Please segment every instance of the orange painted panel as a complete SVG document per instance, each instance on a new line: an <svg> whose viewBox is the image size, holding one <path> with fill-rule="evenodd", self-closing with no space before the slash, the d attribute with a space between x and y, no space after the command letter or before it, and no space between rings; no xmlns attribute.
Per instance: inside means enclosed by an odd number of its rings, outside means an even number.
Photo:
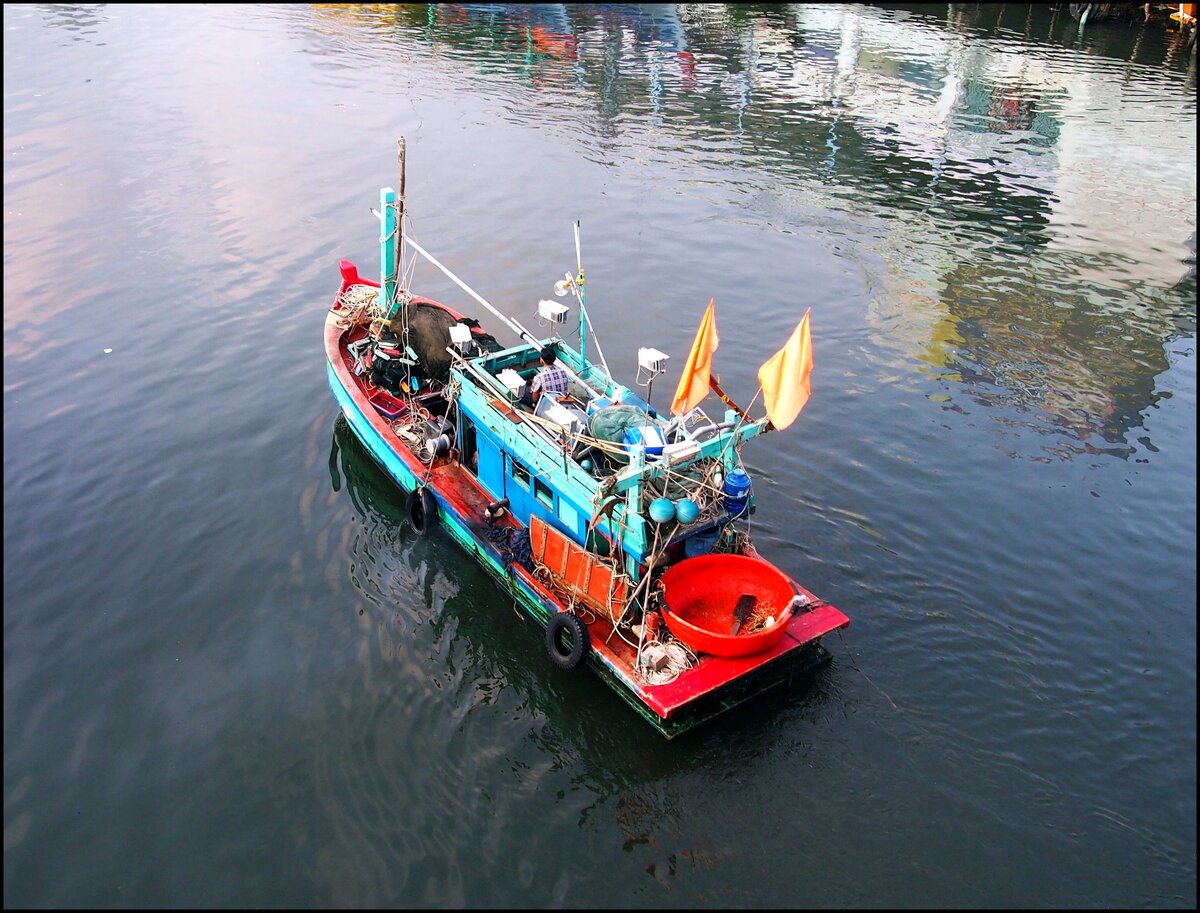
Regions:
<svg viewBox="0 0 1200 913"><path fill-rule="evenodd" d="M608 613L611 604L614 613L620 613L628 599L628 584L626 578L617 574L604 560L592 554L538 517L532 516L530 524L531 543L534 560L546 569L557 584L591 607Z"/></svg>

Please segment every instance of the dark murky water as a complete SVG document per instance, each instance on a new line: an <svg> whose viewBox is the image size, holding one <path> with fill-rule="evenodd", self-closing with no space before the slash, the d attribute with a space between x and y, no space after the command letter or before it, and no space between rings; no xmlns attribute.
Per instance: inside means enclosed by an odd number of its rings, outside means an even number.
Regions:
<svg viewBox="0 0 1200 913"><path fill-rule="evenodd" d="M4 7L4 894L5 906L691 906L1194 907L1196 900L1196 56L1164 23L1078 24L1045 7L641 6ZM682 364L704 304L717 299L722 384L737 398L753 395L756 371L811 305L816 365L812 401L795 425L746 448L760 500L756 539L766 554L853 618L816 678L676 742L664 742L594 676L560 672L493 582L453 547L409 534L395 492L343 427L326 384L320 334L342 256L374 271L377 189L395 181L394 139L408 137L408 196L417 238L490 298L524 320L574 258L570 221L581 218L591 314L613 372L633 377L637 346L657 346ZM476 312L431 269L416 288Z"/></svg>

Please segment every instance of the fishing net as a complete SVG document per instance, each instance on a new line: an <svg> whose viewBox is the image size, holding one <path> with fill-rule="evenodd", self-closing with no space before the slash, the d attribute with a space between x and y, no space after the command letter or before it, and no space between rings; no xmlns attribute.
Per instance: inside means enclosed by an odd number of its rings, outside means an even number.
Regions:
<svg viewBox="0 0 1200 913"><path fill-rule="evenodd" d="M588 434L595 438L617 444L623 444L627 430L648 424L651 420L643 409L635 406L611 405L599 410L590 417L588 424ZM628 456L622 452L611 452L606 455L616 462L624 463L628 461Z"/></svg>
<svg viewBox="0 0 1200 913"><path fill-rule="evenodd" d="M470 318L457 319L439 307L414 302L407 305L408 344L417 355L421 374L430 379L444 382L448 379L452 358L446 350L451 344L449 328L459 322L475 328L479 326L478 321ZM501 347L490 334L474 334L472 338L485 352L501 351Z"/></svg>
<svg viewBox="0 0 1200 913"><path fill-rule="evenodd" d="M502 560L502 565L507 571L515 562L532 573L536 567L533 556L529 531L516 528L492 525L485 532L485 537L499 548Z"/></svg>

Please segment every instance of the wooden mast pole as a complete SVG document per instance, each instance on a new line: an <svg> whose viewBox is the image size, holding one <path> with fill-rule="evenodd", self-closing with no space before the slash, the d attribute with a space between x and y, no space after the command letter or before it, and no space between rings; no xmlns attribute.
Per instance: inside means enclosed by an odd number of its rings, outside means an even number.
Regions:
<svg viewBox="0 0 1200 913"><path fill-rule="evenodd" d="M403 277L402 255L403 239L403 223L405 203L405 166L406 144L405 139L402 135L398 140L399 186L396 203L397 211L397 221L395 235L395 256L397 272L397 295L400 295L399 282Z"/></svg>
<svg viewBox="0 0 1200 913"><path fill-rule="evenodd" d="M402 136L398 141L398 157L400 174L399 191L388 188L381 189L381 239L381 283L385 304L383 326L390 327L398 315L407 291L400 287L404 277L403 262L403 229L405 178L405 141Z"/></svg>

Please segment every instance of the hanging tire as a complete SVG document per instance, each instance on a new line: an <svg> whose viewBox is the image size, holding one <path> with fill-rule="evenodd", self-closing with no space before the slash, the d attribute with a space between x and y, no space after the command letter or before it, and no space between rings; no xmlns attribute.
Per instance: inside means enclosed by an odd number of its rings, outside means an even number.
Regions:
<svg viewBox="0 0 1200 913"><path fill-rule="evenodd" d="M419 536L425 536L430 532L436 523L437 515L437 505L436 500L428 488L423 487L414 490L409 493L407 501L407 517L415 533Z"/></svg>
<svg viewBox="0 0 1200 913"><path fill-rule="evenodd" d="M570 612L559 612L552 617L546 630L545 641L551 661L561 669L572 669L579 665L590 650L590 637L587 627L579 617Z"/></svg>

